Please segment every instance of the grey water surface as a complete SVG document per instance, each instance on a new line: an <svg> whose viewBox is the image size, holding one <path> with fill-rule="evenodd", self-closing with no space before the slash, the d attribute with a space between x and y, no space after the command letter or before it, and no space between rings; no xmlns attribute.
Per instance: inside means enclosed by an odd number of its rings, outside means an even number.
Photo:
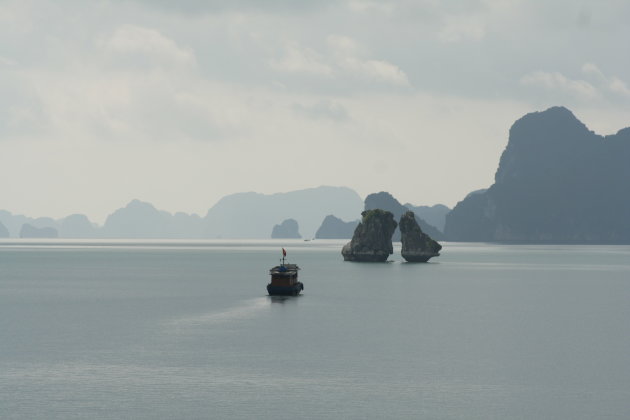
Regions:
<svg viewBox="0 0 630 420"><path fill-rule="evenodd" d="M38 241L6 240L0 243L0 419L300 419L601 419L630 418L630 246L521 246L445 243L442 256L426 264L404 264L398 250L389 263L344 263L340 254L341 241ZM290 262L300 264L305 293L297 298L271 298L265 294L269 268L281 258L281 246L287 249Z"/></svg>

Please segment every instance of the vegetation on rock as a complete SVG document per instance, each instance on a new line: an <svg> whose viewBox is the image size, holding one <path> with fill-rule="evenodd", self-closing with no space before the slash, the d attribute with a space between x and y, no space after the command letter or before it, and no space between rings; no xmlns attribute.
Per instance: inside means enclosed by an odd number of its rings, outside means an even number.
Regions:
<svg viewBox="0 0 630 420"><path fill-rule="evenodd" d="M397 226L397 224L392 213L381 209L374 209L361 212L362 220L355 230L352 240L343 247L342 254L345 261L372 262L384 262L393 253L392 236Z"/></svg>

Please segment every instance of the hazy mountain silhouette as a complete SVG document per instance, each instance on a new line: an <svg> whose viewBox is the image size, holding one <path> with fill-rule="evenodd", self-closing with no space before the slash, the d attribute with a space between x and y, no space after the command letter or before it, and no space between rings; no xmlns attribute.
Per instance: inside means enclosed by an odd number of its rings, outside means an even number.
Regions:
<svg viewBox="0 0 630 420"><path fill-rule="evenodd" d="M409 203L404 204L404 206L414 213L420 219L424 220L430 225L436 228L442 232L444 232L444 228L446 220L446 216L451 210L450 208L442 204L438 204L431 206L415 206Z"/></svg>
<svg viewBox="0 0 630 420"><path fill-rule="evenodd" d="M365 210L380 209L391 212L394 216L394 220L399 221L403 214L410 210L410 209L403 205L388 192L380 192L368 195L365 200ZM442 240L444 235L438 229L416 215L416 219L422 231L437 240ZM393 241L400 241L401 237L400 231L397 227L392 238Z"/></svg>
<svg viewBox="0 0 630 420"><path fill-rule="evenodd" d="M48 217L34 218L27 217L23 215L15 215L5 210L0 210L0 222L5 226L9 233L9 237L19 237L23 225L28 224L36 228L42 228L49 227L58 230L60 225L53 219Z"/></svg>
<svg viewBox="0 0 630 420"><path fill-rule="evenodd" d="M30 224L26 223L20 228L19 238L58 238L58 232L55 228L49 227L36 227Z"/></svg>
<svg viewBox="0 0 630 420"><path fill-rule="evenodd" d="M199 238L202 228L201 218L196 215L188 215L181 213L174 214L156 209L152 204L138 200L133 200L125 207L117 210L108 217L101 231L102 236L108 238Z"/></svg>
<svg viewBox="0 0 630 420"><path fill-rule="evenodd" d="M615 135L601 136L592 132L567 109L562 107L554 107L542 112L530 113L515 122L510 130L508 145L501 157L494 184L486 191L470 194L447 215L445 232L449 240L464 241L495 241L543 243L630 243L630 128L622 129Z"/></svg>
<svg viewBox="0 0 630 420"><path fill-rule="evenodd" d="M315 232L326 215L333 214L346 219L353 219L360 213L363 206L362 200L356 192L346 187L321 186L316 188L312 188L289 192L266 195L252 192L232 194L222 198L208 212L204 221L205 225L204 236L210 238L269 238L269 228L279 221L291 218L297 221L305 239L314 237Z"/></svg>
<svg viewBox="0 0 630 420"><path fill-rule="evenodd" d="M327 215L316 233L314 238L323 239L351 239L356 228L359 223L359 220L349 222L345 222L333 215Z"/></svg>
<svg viewBox="0 0 630 420"><path fill-rule="evenodd" d="M278 239L298 239L302 237L299 232L299 226L296 220L292 219L286 219L279 225L275 225L272 230L271 234L271 238Z"/></svg>
<svg viewBox="0 0 630 420"><path fill-rule="evenodd" d="M84 215L75 214L57 221L51 218L45 217L35 219L21 215L14 215L7 211L0 209L0 222L6 229L10 237L19 237L22 226L28 224L35 228L50 227L59 232L59 236L63 238L156 238L193 239L205 237L210 238L269 238L269 230L278 220L295 219L303 230L306 237L313 237L314 233L324 216L333 212L347 218L353 218L362 210L362 201L356 192L346 187L323 187L268 195L253 193L237 193L225 197L209 210L204 219L197 215L179 212L174 214L156 209L152 204L138 200L133 200L126 206L115 211L109 215L104 225L100 227L93 223Z"/></svg>
<svg viewBox="0 0 630 420"><path fill-rule="evenodd" d="M73 214L61 220L59 224L59 236L63 238L95 238L101 236L97 226L90 222L86 215L78 214Z"/></svg>
<svg viewBox="0 0 630 420"><path fill-rule="evenodd" d="M0 238L8 238L10 235L8 230L0 221Z"/></svg>

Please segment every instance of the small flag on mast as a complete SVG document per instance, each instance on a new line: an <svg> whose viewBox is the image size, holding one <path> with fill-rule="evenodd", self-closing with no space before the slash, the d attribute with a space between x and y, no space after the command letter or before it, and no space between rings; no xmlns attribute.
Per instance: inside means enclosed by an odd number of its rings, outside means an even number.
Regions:
<svg viewBox="0 0 630 420"><path fill-rule="evenodd" d="M286 251L283 247L282 250L283 257L286 257Z"/></svg>

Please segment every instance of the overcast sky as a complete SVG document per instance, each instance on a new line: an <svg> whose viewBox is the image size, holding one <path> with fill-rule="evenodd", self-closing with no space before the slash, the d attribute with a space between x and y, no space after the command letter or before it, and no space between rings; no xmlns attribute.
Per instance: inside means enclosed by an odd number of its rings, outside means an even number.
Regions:
<svg viewBox="0 0 630 420"><path fill-rule="evenodd" d="M595 133L612 134L630 124L630 1L579 1L485 0L473 1L405 0L380 1L364 0L220 0L0 1L0 208L34 217L47 215L58 218L81 212L97 222L135 197L152 203L162 210L204 213L220 198L230 193L248 191L272 193L325 185L348 186L363 196L385 189L402 201L422 205L441 203L453 206L470 191L490 186L512 122L526 113L564 104Z"/></svg>

